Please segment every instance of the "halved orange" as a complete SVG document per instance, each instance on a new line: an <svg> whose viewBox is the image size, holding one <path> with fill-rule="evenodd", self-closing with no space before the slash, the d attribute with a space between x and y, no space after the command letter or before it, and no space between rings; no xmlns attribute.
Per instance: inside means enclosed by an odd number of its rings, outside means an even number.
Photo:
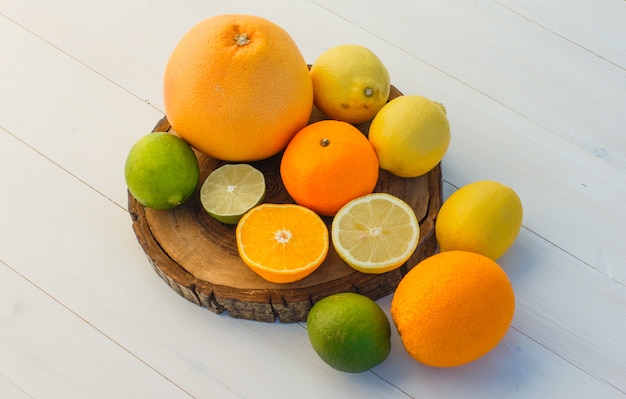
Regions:
<svg viewBox="0 0 626 399"><path fill-rule="evenodd" d="M329 236L328 229L321 217L308 208L294 204L276 204L264 203L253 208L245 214L237 224L236 233L236 242L240 257L247 266L267 281L278 283L286 283L293 282L303 279L317 269L326 258L329 247Z"/></svg>

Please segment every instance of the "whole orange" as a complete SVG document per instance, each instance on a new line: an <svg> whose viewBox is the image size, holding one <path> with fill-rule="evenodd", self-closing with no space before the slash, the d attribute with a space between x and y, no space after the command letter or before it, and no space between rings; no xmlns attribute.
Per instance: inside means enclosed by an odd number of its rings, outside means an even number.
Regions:
<svg viewBox="0 0 626 399"><path fill-rule="evenodd" d="M284 186L294 201L313 210L322 216L333 216L344 205L352 199L371 193L377 184L379 169L377 157L367 138L355 127L349 123L335 120L324 120L309 125L299 131L290 142L285 150L280 166L280 173Z"/></svg>
<svg viewBox="0 0 626 399"><path fill-rule="evenodd" d="M423 364L436 367L448 367L459 366L475 360L484 355L496 346L505 335L513 318L515 303L514 292L506 274L496 262L483 255L465 251L449 251L437 254L425 259L408 272L398 285L391 303L391 314L405 348L412 357Z"/></svg>
<svg viewBox="0 0 626 399"><path fill-rule="evenodd" d="M163 86L165 113L174 131L198 150L212 157L222 160L244 162L267 158L281 151L297 131L307 124L312 110L313 98L312 83L307 65L297 45L287 32L276 24L256 16L230 14L211 17L200 22L189 30L178 43L171 54L165 69Z"/></svg>

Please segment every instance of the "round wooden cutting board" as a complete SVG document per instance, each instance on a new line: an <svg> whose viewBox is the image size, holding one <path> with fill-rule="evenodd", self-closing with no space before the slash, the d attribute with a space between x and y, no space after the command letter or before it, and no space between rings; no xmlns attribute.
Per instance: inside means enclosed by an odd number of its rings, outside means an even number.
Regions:
<svg viewBox="0 0 626 399"><path fill-rule="evenodd" d="M331 294L348 291L363 294L375 300L392 293L403 276L419 261L435 253L437 248L434 232L434 222L442 202L441 170L439 165L427 174L416 178L399 178L381 170L378 183L374 191L391 193L404 200L413 208L420 223L420 240L414 255L401 268L382 274L364 274L356 271L343 262L331 246L326 261L313 273L299 282L284 284L270 283L251 271L239 258L235 240L235 226L222 224L211 217L204 211L199 199L199 190L206 177L223 163L196 152L200 166L200 182L196 191L190 199L174 209L162 211L145 208L129 193L128 202L134 231L156 272L173 289L187 299L216 313L228 312L231 317L270 322L276 321L285 322L305 321L313 302ZM282 184L279 172L280 154L271 158L251 164L264 173L267 186L265 202L276 203L293 203ZM164 117L152 131L170 131L169 122ZM311 123L326 118L319 111L313 109ZM390 100L402 94L392 85ZM370 124L356 125L365 135ZM330 230L331 218L324 218Z"/></svg>

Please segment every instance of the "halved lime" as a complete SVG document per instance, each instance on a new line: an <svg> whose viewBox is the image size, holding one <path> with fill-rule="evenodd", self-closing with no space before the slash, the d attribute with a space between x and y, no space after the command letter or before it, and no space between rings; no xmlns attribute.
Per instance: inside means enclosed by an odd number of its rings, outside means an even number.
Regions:
<svg viewBox="0 0 626 399"><path fill-rule="evenodd" d="M404 201L392 195L385 193L373 193L350 201L338 211L333 220L331 228L331 235L333 244L340 257L353 268L364 273L383 273L399 267L411 257L418 244L420 232L418 221L412 208Z"/></svg>
<svg viewBox="0 0 626 399"><path fill-rule="evenodd" d="M200 199L205 211L220 222L228 224L236 224L246 212L263 201L266 189L264 174L249 164L226 164L212 171L201 187Z"/></svg>

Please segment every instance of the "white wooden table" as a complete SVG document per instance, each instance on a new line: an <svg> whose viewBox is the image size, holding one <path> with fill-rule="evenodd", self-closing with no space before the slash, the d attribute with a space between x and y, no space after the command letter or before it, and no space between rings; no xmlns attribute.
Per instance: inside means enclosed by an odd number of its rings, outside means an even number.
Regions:
<svg viewBox="0 0 626 399"><path fill-rule="evenodd" d="M298 1L116 0L97 2L73 0L0 0L0 398L9 398L483 398L626 398L626 2L622 0L477 0ZM153 271L131 228L122 166L130 146L164 115L161 94L162 72L169 53L186 30L201 19L219 13L247 13L263 16L281 25L293 36L309 63L326 48L343 43L360 43L372 49L387 65L395 85L406 94L421 94L446 104L452 128L452 143L443 163L446 196L465 183L490 178L511 186L519 193L525 208L524 225L516 244L500 261L516 290L517 306L511 329L498 347L475 363L449 370L423 367L408 356L394 330L391 355L384 363L362 374L339 373L322 362L309 345L305 323L273 324L239 320L209 312L177 295ZM377 301L388 313L390 295Z"/></svg>

